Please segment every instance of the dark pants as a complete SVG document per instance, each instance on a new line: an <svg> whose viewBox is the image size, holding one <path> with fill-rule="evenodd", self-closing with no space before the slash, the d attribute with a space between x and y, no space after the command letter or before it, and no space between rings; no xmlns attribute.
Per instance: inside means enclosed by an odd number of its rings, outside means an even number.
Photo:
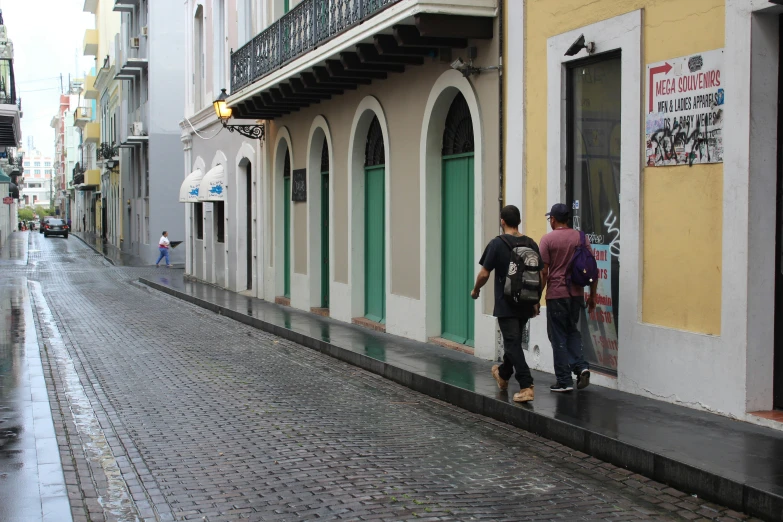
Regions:
<svg viewBox="0 0 783 522"><path fill-rule="evenodd" d="M573 385L572 373L578 376L581 371L589 368L588 363L584 360L581 335L578 326L580 315L584 307L584 298L580 296L560 299L547 299L547 326L548 336L553 349L554 367L557 383L563 385Z"/></svg>
<svg viewBox="0 0 783 522"><path fill-rule="evenodd" d="M528 318L498 318L498 323L503 337L504 347L503 363L500 365L499 372L500 377L505 380L509 380L514 373L521 389L525 389L533 386L533 379L522 348L522 337Z"/></svg>

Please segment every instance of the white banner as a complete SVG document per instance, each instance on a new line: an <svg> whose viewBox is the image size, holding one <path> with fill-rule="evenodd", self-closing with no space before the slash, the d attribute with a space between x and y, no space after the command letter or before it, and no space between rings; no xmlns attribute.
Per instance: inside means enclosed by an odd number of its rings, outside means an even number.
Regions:
<svg viewBox="0 0 783 522"><path fill-rule="evenodd" d="M725 95L722 82L723 48L689 56L681 57L647 65L646 141L646 164L651 167L723 162L723 126Z"/></svg>

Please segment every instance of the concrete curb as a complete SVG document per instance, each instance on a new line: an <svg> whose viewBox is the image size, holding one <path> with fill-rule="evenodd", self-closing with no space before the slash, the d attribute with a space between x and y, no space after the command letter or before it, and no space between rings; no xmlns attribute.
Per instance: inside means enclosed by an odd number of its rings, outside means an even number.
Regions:
<svg viewBox="0 0 783 522"><path fill-rule="evenodd" d="M765 520L775 521L783 519L783 496L767 489L745 484L676 460L574 424L552 418L521 407L432 379L332 344L192 296L144 278L139 278L142 284L221 315L304 346L381 376L416 391L459 407L533 433L604 461L705 499Z"/></svg>

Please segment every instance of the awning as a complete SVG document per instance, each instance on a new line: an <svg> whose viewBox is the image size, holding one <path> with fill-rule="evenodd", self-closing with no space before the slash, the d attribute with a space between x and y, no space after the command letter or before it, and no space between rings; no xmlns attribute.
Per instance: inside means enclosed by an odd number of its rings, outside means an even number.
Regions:
<svg viewBox="0 0 783 522"><path fill-rule="evenodd" d="M193 203L199 201L199 186L204 174L201 169L197 169L187 176L181 185L179 203Z"/></svg>
<svg viewBox="0 0 783 522"><path fill-rule="evenodd" d="M199 201L225 201L226 189L224 166L218 165L208 171L201 181L199 188L199 192L198 197Z"/></svg>

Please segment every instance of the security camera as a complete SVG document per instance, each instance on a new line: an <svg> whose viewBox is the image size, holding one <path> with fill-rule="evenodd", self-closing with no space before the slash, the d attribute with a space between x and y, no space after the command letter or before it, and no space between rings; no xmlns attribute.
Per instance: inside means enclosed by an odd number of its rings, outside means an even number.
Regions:
<svg viewBox="0 0 783 522"><path fill-rule="evenodd" d="M582 49L586 49L589 55L594 52L595 46L593 42L585 43L585 39L584 34L581 34L577 40L571 45L565 53L565 56L573 56L579 53Z"/></svg>
<svg viewBox="0 0 783 522"><path fill-rule="evenodd" d="M453 69L459 71L465 68L466 65L461 58L458 58L451 63L450 66Z"/></svg>

